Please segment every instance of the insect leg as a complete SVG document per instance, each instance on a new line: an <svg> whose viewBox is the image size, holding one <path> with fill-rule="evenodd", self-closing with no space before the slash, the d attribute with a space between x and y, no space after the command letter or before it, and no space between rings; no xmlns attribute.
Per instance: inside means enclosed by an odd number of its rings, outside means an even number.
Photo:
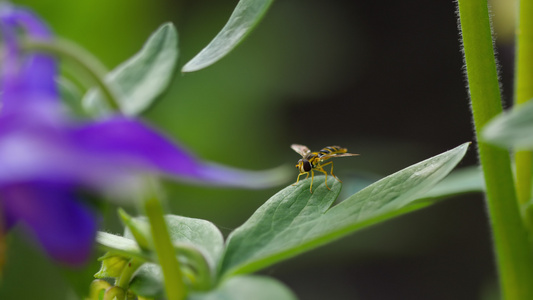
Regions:
<svg viewBox="0 0 533 300"><path fill-rule="evenodd" d="M315 171L311 170L312 181L311 182L310 189L310 193L312 193L312 187L314 179L314 172Z"/></svg>
<svg viewBox="0 0 533 300"><path fill-rule="evenodd" d="M319 171L325 174L326 178L325 179L326 188L327 186L328 190L331 190L327 184L327 176L328 176L327 172L323 169L323 165L320 165L315 168L316 171ZM325 165L332 163L330 162L326 164Z"/></svg>
<svg viewBox="0 0 533 300"><path fill-rule="evenodd" d="M333 174L333 162L331 161L321 166L324 166L328 164L331 164L331 170L330 172L333 177L338 181L342 183L342 182L337 176Z"/></svg>
<svg viewBox="0 0 533 300"><path fill-rule="evenodd" d="M307 174L306 180L308 178L309 174L309 172L302 172L304 173L300 173L297 178L297 182L293 184L292 185L294 186L298 184L300 176L304 174Z"/></svg>

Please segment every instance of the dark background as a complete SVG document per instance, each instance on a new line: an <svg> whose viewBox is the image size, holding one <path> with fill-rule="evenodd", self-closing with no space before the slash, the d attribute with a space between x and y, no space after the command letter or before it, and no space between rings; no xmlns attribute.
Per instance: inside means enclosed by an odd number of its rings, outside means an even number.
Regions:
<svg viewBox="0 0 533 300"><path fill-rule="evenodd" d="M350 179L362 175L378 178L474 139L466 90L454 1L353 1L277 0L256 30L233 52L214 66L198 72L184 75L178 73L171 89L144 117L203 158L243 168L258 169L295 164L299 156L288 147L293 143L301 143L315 149L338 144L362 155L337 162L335 169L339 178ZM283 281L302 299L493 299L497 292L489 229L482 195L473 194L449 199L431 207L364 230L336 242L274 266L262 272ZM165 21L174 21L180 34L180 66L193 57L220 30L238 1L162 1L121 0L61 1L15 1L30 5L47 20L58 34L75 41L92 52L111 68L135 53L150 33ZM67 286L68 279L81 286L87 286L99 265L91 264L81 275L59 276L72 273L53 266L33 245L16 232L10 236L11 246L4 281L0 288L1 299L66 299L74 294ZM211 220L226 234L244 222L248 216L277 190L253 191L206 189L168 182L169 209L172 213ZM514 22L507 15L508 2L502 9L496 2L493 7L505 101L511 99L513 51L507 28ZM111 232L121 232L114 208L108 208L102 227ZM471 148L460 167L476 164L475 146Z"/></svg>

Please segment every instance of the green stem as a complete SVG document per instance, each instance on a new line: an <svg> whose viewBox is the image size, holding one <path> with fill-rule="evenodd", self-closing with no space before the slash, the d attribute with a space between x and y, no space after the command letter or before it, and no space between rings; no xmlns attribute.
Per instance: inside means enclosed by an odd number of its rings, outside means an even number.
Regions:
<svg viewBox="0 0 533 300"><path fill-rule="evenodd" d="M516 50L515 73L515 100L516 108L522 104L533 98L533 0L521 0L519 3L519 11L516 34ZM532 166L532 160L533 156L531 151L519 151L515 153L516 176L516 186L519 203L523 205L531 200ZM530 230L533 230L533 225L530 217L527 214L525 217Z"/></svg>
<svg viewBox="0 0 533 300"><path fill-rule="evenodd" d="M129 284L135 271L145 262L135 258L131 258L128 264L122 271L119 278L117 278L115 285L116 286L120 287L127 291L129 288Z"/></svg>
<svg viewBox="0 0 533 300"><path fill-rule="evenodd" d="M182 300L186 298L186 288L183 279L183 275L178 261L175 254L175 250L170 239L168 229L164 217L163 209L154 187L144 203L145 211L150 223L152 237L159 263L162 269L167 297L168 300Z"/></svg>
<svg viewBox="0 0 533 300"><path fill-rule="evenodd" d="M93 56L82 48L64 40L57 39L53 42L46 42L34 40L26 40L23 46L27 51L44 51L61 57L65 57L71 60L84 69L91 78L93 79L104 95L108 102L109 107L114 111L120 112L120 108L117 96L105 82L104 80L105 74L105 69L99 61Z"/></svg>
<svg viewBox="0 0 533 300"><path fill-rule="evenodd" d="M519 204L524 205L530 201L531 195L531 191L532 171L533 157L531 151L517 151L515 154L516 178L516 184L517 196ZM526 216L526 220L529 227L533 230L533 224L530 224L529 217Z"/></svg>
<svg viewBox="0 0 533 300"><path fill-rule="evenodd" d="M505 150L480 142L478 146L479 157L483 170L487 189L486 194L497 259L502 298L508 300L514 300L533 299L533 255L530 250L527 232L522 221L516 195L509 153ZM458 0L459 13L468 83L477 140L480 141L480 132L487 122L502 111L501 99L492 39L487 0Z"/></svg>

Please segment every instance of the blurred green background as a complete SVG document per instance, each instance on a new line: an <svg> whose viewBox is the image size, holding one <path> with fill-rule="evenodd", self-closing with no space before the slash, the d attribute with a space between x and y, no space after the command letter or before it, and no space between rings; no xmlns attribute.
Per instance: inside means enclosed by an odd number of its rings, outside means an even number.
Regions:
<svg viewBox="0 0 533 300"><path fill-rule="evenodd" d="M299 158L288 146L295 142L317 149L330 145L340 145L361 156L336 162L335 173L347 183L357 181L360 176L378 178L473 139L453 1L353 1L285 0L276 2L251 36L222 61L202 71L183 75L177 72L172 87L144 117L204 159L248 169L262 169L285 165L293 166ZM481 195L469 195L450 199L429 208L368 229L263 271L287 284L302 299L493 299L495 278L489 230ZM99 57L111 69L138 51L151 32L165 21L175 22L180 36L180 66L190 59L215 36L229 17L237 1L221 0L112 0L71 1L63 0L12 1L31 7L47 20L58 35L74 41ZM9 238L8 260L0 290L0 299L75 299L74 288L85 290L98 268L96 261L78 272L58 267L41 255L34 244L15 231ZM177 183L167 183L168 209L175 214L206 219L215 223L225 235L238 226L279 188L257 191L192 187ZM502 29L499 47L501 71L506 99L511 99L512 49ZM104 213L102 228L115 234L122 231L113 206ZM475 165L476 157L473 146L461 166Z"/></svg>

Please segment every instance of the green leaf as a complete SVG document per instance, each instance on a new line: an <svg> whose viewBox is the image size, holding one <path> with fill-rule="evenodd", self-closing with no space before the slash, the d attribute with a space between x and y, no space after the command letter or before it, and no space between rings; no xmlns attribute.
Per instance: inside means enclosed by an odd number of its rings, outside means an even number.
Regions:
<svg viewBox="0 0 533 300"><path fill-rule="evenodd" d="M165 216L170 238L183 267L183 271L188 278L190 287L196 290L205 290L211 288L216 279L216 269L220 262L224 247L223 235L213 223L204 220L172 215ZM149 224L146 217L138 217L132 218L128 216L125 221L127 226L123 237L103 232L98 232L97 241L103 249L110 252L104 257L115 255L122 256L126 258L136 258L146 262L156 262L152 250L145 248L141 249L135 240L145 241L147 245L154 245L150 233Z"/></svg>
<svg viewBox="0 0 533 300"><path fill-rule="evenodd" d="M464 144L456 148L409 167L387 177L365 188L334 207L330 207L340 192L341 184L335 180L331 186L331 191L326 190L323 176L315 177L314 187L318 186L311 194L309 190L311 180L307 179L296 186L290 186L277 193L262 206L241 226L231 233L228 239L225 253L220 270L221 277L227 278L233 275L252 272L303 252L317 247L365 227L426 206L433 202L429 201L413 203L422 196L449 173L463 157L469 144Z"/></svg>
<svg viewBox="0 0 533 300"><path fill-rule="evenodd" d="M166 215L165 218L169 232L170 238L174 246L185 255L191 257L191 248L199 251L207 263L210 270L211 274L215 274L216 266L218 265L224 249L224 242L223 235L213 223L205 220L185 217L174 215ZM150 231L148 221L146 217L134 217L129 222L134 224L138 234L142 232L147 235ZM128 226L125 231L124 238L130 239L134 239L134 235ZM153 244L149 235L143 238L149 240L148 244Z"/></svg>
<svg viewBox="0 0 533 300"><path fill-rule="evenodd" d="M166 23L153 33L139 52L106 75L105 81L110 85L118 96L119 104L121 111L127 115L137 115L141 113L151 105L153 101L165 91L172 78L178 55L177 42L178 44L177 32L174 26L170 23ZM98 115L108 114L110 109L101 92L96 89L92 89L84 96L83 103L86 109Z"/></svg>
<svg viewBox="0 0 533 300"><path fill-rule="evenodd" d="M121 255L125 257L133 257L138 258L144 260L151 260L149 254L141 250L140 248L134 240L116 235L105 232L98 232L96 238L97 243L99 244L101 248L114 254Z"/></svg>
<svg viewBox="0 0 533 300"><path fill-rule="evenodd" d="M285 285L274 279L263 276L236 276L225 281L214 290L204 293L191 293L188 298L190 300L263 300L297 300L296 296Z"/></svg>
<svg viewBox="0 0 533 300"><path fill-rule="evenodd" d="M218 263L222 255L224 248L224 241L223 236L219 229L212 223L205 220L185 217L174 215L168 215L164 217L166 219L170 237L174 244L190 244L202 252L210 266L214 269Z"/></svg>
<svg viewBox="0 0 533 300"><path fill-rule="evenodd" d="M132 279L129 288L132 291L137 295L150 298L161 298L165 296L163 277L162 271L160 266L156 264L152 263L145 263L139 268L137 272Z"/></svg>
<svg viewBox="0 0 533 300"><path fill-rule="evenodd" d="M114 278L119 277L123 270L126 265L127 265L130 260L122 256L110 254L108 253L98 260L102 261L100 270L93 276L99 279L110 278Z"/></svg>
<svg viewBox="0 0 533 300"><path fill-rule="evenodd" d="M235 48L253 29L260 21L274 0L240 0L228 21L223 28L209 44L182 68L182 72L193 72L207 67L213 64L222 58Z"/></svg>
<svg viewBox="0 0 533 300"><path fill-rule="evenodd" d="M423 196L423 198L428 198L439 199L461 194L475 192L485 192L485 184L482 171L479 166L474 166L472 167L468 167L456 170L452 172Z"/></svg>
<svg viewBox="0 0 533 300"><path fill-rule="evenodd" d="M482 132L482 138L488 143L503 147L510 147L522 150L533 150L533 101L529 101L523 105L509 111L503 113L497 116L488 123L484 128Z"/></svg>
<svg viewBox="0 0 533 300"><path fill-rule="evenodd" d="M121 208L118 208L119 217L120 217L125 227L125 232L124 237L134 239L142 250L149 250L153 249L153 243L151 243L150 233L150 229L146 220L141 221L139 218L133 218L129 215Z"/></svg>

